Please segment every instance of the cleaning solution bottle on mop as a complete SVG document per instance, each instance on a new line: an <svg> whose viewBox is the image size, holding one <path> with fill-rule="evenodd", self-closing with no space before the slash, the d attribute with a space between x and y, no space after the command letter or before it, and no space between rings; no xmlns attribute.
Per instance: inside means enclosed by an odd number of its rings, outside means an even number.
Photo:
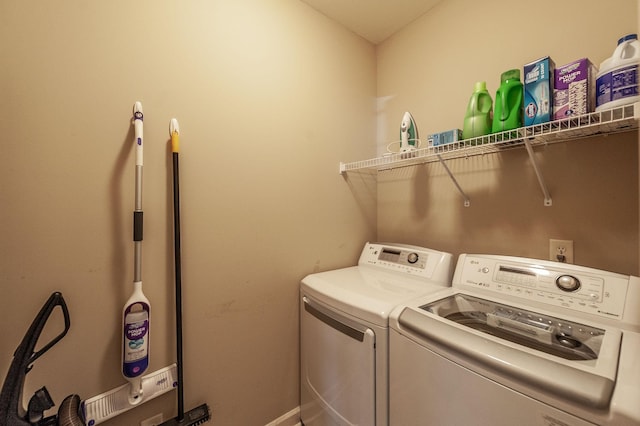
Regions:
<svg viewBox="0 0 640 426"><path fill-rule="evenodd" d="M613 108L634 103L640 101L640 92L639 87L640 79L639 75L640 63L640 44L637 34L629 34L619 39L618 44L612 56L606 59L601 63L596 79L596 111Z"/></svg>
<svg viewBox="0 0 640 426"><path fill-rule="evenodd" d="M486 88L486 82L475 82L474 91L469 101L465 116L463 128L463 139L468 139L486 135L491 133L492 128L493 110L493 102L491 96ZM477 143L473 142L474 146Z"/></svg>
<svg viewBox="0 0 640 426"><path fill-rule="evenodd" d="M134 283L135 288L134 293L127 302L124 312L124 332L123 355L123 374L131 383L132 388L131 395L134 400L138 400L142 390L140 381L143 373L147 370L149 363L149 302L142 292L141 283Z"/></svg>
<svg viewBox="0 0 640 426"><path fill-rule="evenodd" d="M497 133L522 127L523 117L523 85L520 79L520 69L512 69L501 74L501 84L496 94L493 120L492 127L492 132Z"/></svg>

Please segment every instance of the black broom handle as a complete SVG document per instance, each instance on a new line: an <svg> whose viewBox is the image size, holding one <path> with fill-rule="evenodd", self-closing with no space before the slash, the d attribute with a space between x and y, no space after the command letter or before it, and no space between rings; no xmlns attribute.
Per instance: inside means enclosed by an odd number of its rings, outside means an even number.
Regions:
<svg viewBox="0 0 640 426"><path fill-rule="evenodd" d="M176 336L177 358L177 375L178 383L177 387L178 397L178 413L177 420L182 421L184 417L183 377L183 364L182 321L182 299L181 276L181 260L180 215L179 178L179 171L178 152L173 152L173 185L174 207L174 247L175 269L175 290L176 312Z"/></svg>

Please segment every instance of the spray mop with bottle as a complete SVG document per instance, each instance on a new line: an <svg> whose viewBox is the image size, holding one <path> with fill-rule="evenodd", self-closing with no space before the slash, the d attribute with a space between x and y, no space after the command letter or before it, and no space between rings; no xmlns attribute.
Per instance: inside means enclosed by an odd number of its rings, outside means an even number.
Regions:
<svg viewBox="0 0 640 426"><path fill-rule="evenodd" d="M524 66L524 125L527 126L544 123L551 121L553 114L553 88L555 64L553 60L549 57L545 57Z"/></svg>
<svg viewBox="0 0 640 426"><path fill-rule="evenodd" d="M135 186L135 208L133 218L134 262L134 291L123 307L123 330L122 371L123 375L130 383L129 403L134 404L141 400L143 391L141 379L149 364L149 323L150 305L149 301L142 292L141 263L143 232L142 187L143 147L143 114L141 102L136 102L134 106L134 124L135 136L134 140L136 153Z"/></svg>
<svg viewBox="0 0 640 426"><path fill-rule="evenodd" d="M121 372L128 383L89 398L81 402L81 410L87 426L95 426L168 392L172 391L177 381L175 364L164 367L156 371L148 372L150 343L149 339L150 325L150 303L142 291L141 262L143 231L142 192L143 144L143 117L142 104L136 101L133 108L133 118L135 154L135 207L133 215L134 273L133 292L125 304L122 313Z"/></svg>

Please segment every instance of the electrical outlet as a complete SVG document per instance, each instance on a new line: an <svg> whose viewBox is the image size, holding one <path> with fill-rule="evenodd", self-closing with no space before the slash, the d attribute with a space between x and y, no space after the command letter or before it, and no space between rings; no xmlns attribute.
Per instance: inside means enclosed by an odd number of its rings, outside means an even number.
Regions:
<svg viewBox="0 0 640 426"><path fill-rule="evenodd" d="M140 426L156 426L160 425L163 421L163 415L164 414L160 413L155 415L140 422Z"/></svg>
<svg viewBox="0 0 640 426"><path fill-rule="evenodd" d="M555 261L574 264L574 253L573 240L567 240L549 239L549 259Z"/></svg>

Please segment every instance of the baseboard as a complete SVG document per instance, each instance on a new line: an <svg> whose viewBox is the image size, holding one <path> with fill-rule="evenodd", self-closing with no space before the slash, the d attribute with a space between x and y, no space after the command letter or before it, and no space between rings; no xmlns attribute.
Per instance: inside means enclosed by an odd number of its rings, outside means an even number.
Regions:
<svg viewBox="0 0 640 426"><path fill-rule="evenodd" d="M266 425L267 426L301 426L300 419L300 407L295 407L295 408L284 414Z"/></svg>

